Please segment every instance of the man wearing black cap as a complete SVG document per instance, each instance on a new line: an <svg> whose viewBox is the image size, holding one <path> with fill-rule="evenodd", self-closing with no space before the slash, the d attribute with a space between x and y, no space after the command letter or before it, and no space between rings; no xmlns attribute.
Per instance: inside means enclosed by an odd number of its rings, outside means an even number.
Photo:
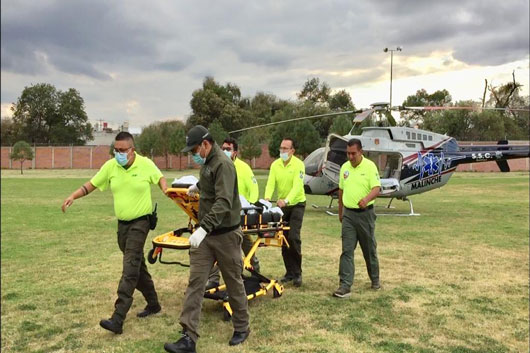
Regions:
<svg viewBox="0 0 530 353"><path fill-rule="evenodd" d="M180 318L180 323L183 329L181 338L173 343L167 343L163 346L167 352L177 353L186 352L196 352L195 347L199 335L198 330L201 307L207 279L213 264L217 262L226 284L230 305L233 311L232 318L234 333L228 344L235 345L244 342L250 333L247 297L242 278L243 264L241 254L241 246L243 235L240 225L240 205L236 173L233 163L225 156L205 127L198 125L190 129L186 137L186 146L181 152L191 152L195 163L201 165L199 182L188 189L189 194L200 193L199 214L199 226L190 237L190 275Z"/></svg>

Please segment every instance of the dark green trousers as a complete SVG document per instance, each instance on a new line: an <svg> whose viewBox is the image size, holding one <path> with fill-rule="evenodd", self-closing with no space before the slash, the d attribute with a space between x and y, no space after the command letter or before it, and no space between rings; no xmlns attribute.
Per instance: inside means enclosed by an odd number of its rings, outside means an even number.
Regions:
<svg viewBox="0 0 530 353"><path fill-rule="evenodd" d="M242 278L243 262L241 254L241 246L243 235L241 228L217 235L207 235L201 243L199 247L190 249L190 267L189 282L186 291L179 323L192 339L196 342L199 336L199 323L206 282L215 260L217 262L226 285L230 306L233 311L232 322L235 331L247 331L249 327L249 319L247 298Z"/></svg>
<svg viewBox="0 0 530 353"><path fill-rule="evenodd" d="M353 284L355 271L354 260L354 252L358 242L361 247L369 277L373 283L379 281L379 265L377 253L377 243L375 237L375 224L376 216L373 208L362 212L357 212L344 208L342 224L342 252L340 258L339 270L340 286L349 289Z"/></svg>
<svg viewBox="0 0 530 353"><path fill-rule="evenodd" d="M289 246L282 246L282 255L286 271L286 277L295 278L302 275L301 229L305 210L305 202L303 202L295 205L282 208L283 214L283 221L287 221L290 230L283 232L288 242Z"/></svg>
<svg viewBox="0 0 530 353"><path fill-rule="evenodd" d="M245 256L250 252L255 241L255 239L250 235L248 234L243 236L242 249ZM208 282L212 282L220 283L220 273L218 265L214 265L208 279ZM260 272L260 267L259 260L255 254L251 259L251 264L256 272Z"/></svg>
<svg viewBox="0 0 530 353"><path fill-rule="evenodd" d="M118 245L123 254L123 264L122 275L117 289L118 298L115 303L115 310L111 318L119 322L123 322L132 304L134 290L136 289L140 291L147 302L147 306L156 306L159 304L157 294L151 276L148 271L145 263L145 259L143 254L144 246L149 229L149 220L144 219L128 223L118 221Z"/></svg>

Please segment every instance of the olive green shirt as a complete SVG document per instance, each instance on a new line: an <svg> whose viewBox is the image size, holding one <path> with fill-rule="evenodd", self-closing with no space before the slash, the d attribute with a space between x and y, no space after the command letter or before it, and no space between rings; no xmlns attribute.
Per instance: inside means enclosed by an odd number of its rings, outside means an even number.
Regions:
<svg viewBox="0 0 530 353"><path fill-rule="evenodd" d="M205 164L201 167L199 181L197 185L200 191L199 212L199 225L209 233L214 230L225 228L233 227L240 224L240 217L241 205L239 197L236 173L233 162L224 154L218 145L214 143L210 152L206 158Z"/></svg>

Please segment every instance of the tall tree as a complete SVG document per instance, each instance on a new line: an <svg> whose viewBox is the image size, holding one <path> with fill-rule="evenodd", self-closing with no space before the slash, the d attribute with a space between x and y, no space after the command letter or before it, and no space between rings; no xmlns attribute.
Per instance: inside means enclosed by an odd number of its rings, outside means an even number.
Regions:
<svg viewBox="0 0 530 353"><path fill-rule="evenodd" d="M160 156L165 158L166 169L169 169L169 158L174 146L172 140L178 130L184 130L184 124L176 120L171 121L156 122L143 129L141 134L136 140L136 145L139 151L143 154L150 156L151 159L156 156Z"/></svg>
<svg viewBox="0 0 530 353"><path fill-rule="evenodd" d="M303 86L301 92L297 94L298 98L304 100L308 100L314 103L319 103L324 104L328 102L331 92L329 85L325 82L321 83L319 78L311 78L306 81Z"/></svg>
<svg viewBox="0 0 530 353"><path fill-rule="evenodd" d="M329 107L332 111L344 111L355 110L355 107L352 101L350 94L344 90L340 90L330 96L328 101Z"/></svg>
<svg viewBox="0 0 530 353"><path fill-rule="evenodd" d="M208 129L214 140L219 146L221 146L224 140L228 135L227 131L223 128L223 126L220 122L216 120L208 127Z"/></svg>
<svg viewBox="0 0 530 353"><path fill-rule="evenodd" d="M93 130L84 108L84 101L77 90L71 88L65 92L57 90L53 85L42 83L25 88L12 108L13 112L13 121L20 138L28 140L32 143L46 143L83 145L89 140L93 138Z"/></svg>
<svg viewBox="0 0 530 353"><path fill-rule="evenodd" d="M1 136L0 138L2 146L9 146L13 145L16 140L18 133L16 130L15 125L12 119L10 118L2 118L1 121L1 125L0 130Z"/></svg>
<svg viewBox="0 0 530 353"><path fill-rule="evenodd" d="M194 91L190 103L192 109L192 113L188 119L187 124L188 129L198 124L208 127L216 120L221 123L224 130L227 131L236 130L245 127L250 126L254 124L252 115L249 113L250 101L248 98L242 98L239 87L234 84L228 83L223 86L219 84L211 77L205 77L202 88Z"/></svg>
<svg viewBox="0 0 530 353"><path fill-rule="evenodd" d="M10 159L20 161L20 169L22 175L23 173L23 164L25 160L32 160L34 157L33 151L30 145L25 141L17 141L13 147L12 153L10 155Z"/></svg>
<svg viewBox="0 0 530 353"><path fill-rule="evenodd" d="M179 170L183 169L181 164L182 158L182 154L181 150L185 147L186 143L186 132L184 126L181 127L174 130L171 137L170 138L170 152L173 154L177 155L179 158Z"/></svg>
<svg viewBox="0 0 530 353"><path fill-rule="evenodd" d="M143 155L148 156L152 159L156 156L161 156L162 152L160 135L156 123L143 128L141 133L135 140L135 145L137 150Z"/></svg>
<svg viewBox="0 0 530 353"><path fill-rule="evenodd" d="M283 124L277 125L273 132L271 140L269 143L269 154L273 157L279 157L279 148L282 140L288 137L294 139L296 146L296 154L305 157L321 145L321 140L318 132L311 122L307 120L296 122L290 122Z"/></svg>
<svg viewBox="0 0 530 353"><path fill-rule="evenodd" d="M330 128L329 133L334 133L342 136L348 134L352 127L353 126L352 119L350 116L342 115L335 118L331 127Z"/></svg>
<svg viewBox="0 0 530 353"><path fill-rule="evenodd" d="M424 89L420 89L413 95L408 96L402 104L404 106L444 106L451 105L452 98L449 92L444 89L435 91L434 93L430 94ZM425 117L431 114L430 112L420 111L402 111L401 116L402 120L401 125L408 126L417 126L421 127L423 125Z"/></svg>
<svg viewBox="0 0 530 353"><path fill-rule="evenodd" d="M245 132L239 140L239 149L242 159L252 160L254 158L258 158L262 153L261 145L260 140L258 137L257 131L253 130Z"/></svg>

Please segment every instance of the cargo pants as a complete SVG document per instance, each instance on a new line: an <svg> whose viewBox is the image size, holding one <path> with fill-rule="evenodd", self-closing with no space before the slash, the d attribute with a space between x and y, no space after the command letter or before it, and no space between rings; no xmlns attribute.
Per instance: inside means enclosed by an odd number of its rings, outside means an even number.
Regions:
<svg viewBox="0 0 530 353"><path fill-rule="evenodd" d="M247 234L248 235L244 235L242 245L242 249L245 256L249 253L255 241L252 236ZM220 283L220 273L218 265L214 265L208 279L208 282L213 283ZM251 264L255 271L259 273L260 271L260 267L259 260L255 254L251 259Z"/></svg>
<svg viewBox="0 0 530 353"><path fill-rule="evenodd" d="M290 247L283 245L282 248L282 255L286 271L286 277L292 278L296 278L302 275L302 260L301 237L301 230L305 208L305 202L301 202L293 206L289 206L282 208L284 214L282 220L288 222L289 230L284 232L286 238Z"/></svg>
<svg viewBox="0 0 530 353"><path fill-rule="evenodd" d="M144 246L149 229L149 220L145 219L128 222L119 221L117 235L119 247L123 254L123 264L122 275L117 290L118 298L115 303L115 310L112 316L112 319L122 324L132 304L134 289L139 290L147 301L147 305L153 307L159 305L157 294L151 276L148 271L145 263L145 259L143 254Z"/></svg>
<svg viewBox="0 0 530 353"><path fill-rule="evenodd" d="M189 282L186 291L179 323L195 343L199 337L199 325L201 309L207 280L213 265L216 260L226 285L226 289L229 297L229 303L233 312L232 319L234 331L247 331L249 326L248 302L242 278L243 262L241 254L241 247L243 236L243 230L239 229L216 235L207 235L197 248L190 248L190 269Z"/></svg>
<svg viewBox="0 0 530 353"><path fill-rule="evenodd" d="M379 281L379 265L377 253L377 243L375 237L375 225L376 215L374 209L369 209L362 212L356 212L350 209L344 207L342 226L342 252L340 258L339 268L340 286L344 288L350 289L353 284L355 271L354 260L354 252L358 243L360 244L369 277L373 283Z"/></svg>

